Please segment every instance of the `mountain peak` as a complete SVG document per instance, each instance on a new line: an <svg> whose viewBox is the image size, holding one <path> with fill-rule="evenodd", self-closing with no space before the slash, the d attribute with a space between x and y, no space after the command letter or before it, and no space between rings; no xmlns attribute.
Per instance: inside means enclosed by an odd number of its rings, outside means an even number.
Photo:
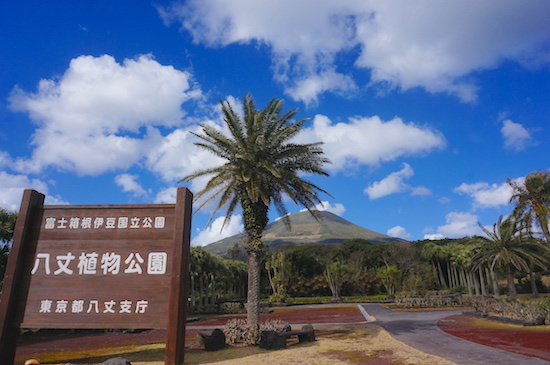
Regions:
<svg viewBox="0 0 550 365"><path fill-rule="evenodd" d="M291 214L287 216L290 221L290 231L287 227L283 219L279 219L267 225L263 235L263 241L266 246L275 247L283 244L296 245L300 245L309 243L338 244L350 239L358 238L365 239L375 244L385 242L401 242L404 240L372 231L352 223L335 214L325 211L315 211L315 218L309 211L302 211L302 212ZM205 250L223 257L226 256L227 250L233 247L235 243L244 244L246 240L245 234L239 234L210 244L204 247Z"/></svg>

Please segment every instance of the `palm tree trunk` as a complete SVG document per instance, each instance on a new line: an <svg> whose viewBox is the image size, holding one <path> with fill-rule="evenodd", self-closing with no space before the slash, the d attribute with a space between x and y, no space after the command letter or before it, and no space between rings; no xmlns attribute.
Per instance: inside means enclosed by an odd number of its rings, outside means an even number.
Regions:
<svg viewBox="0 0 550 365"><path fill-rule="evenodd" d="M547 245L550 246L550 233L548 225L548 221L547 217L541 216L540 217L539 213L536 213L537 219L538 221L545 238Z"/></svg>
<svg viewBox="0 0 550 365"><path fill-rule="evenodd" d="M478 296L480 295L480 288L479 282L477 277L475 276L473 271L469 270L468 273L470 280L472 281L475 292L475 295Z"/></svg>
<svg viewBox="0 0 550 365"><path fill-rule="evenodd" d="M473 287L470 274L468 270L462 269L463 275L464 275L468 290L468 295L471 296L473 295Z"/></svg>
<svg viewBox="0 0 550 365"><path fill-rule="evenodd" d="M260 266L261 262L260 253L258 250L249 250L248 255L249 255L248 272L248 286L247 309L247 321L249 326L258 327L260 319L259 310L260 288Z"/></svg>
<svg viewBox="0 0 550 365"><path fill-rule="evenodd" d="M457 267L457 271L459 276L460 282L460 286L470 289L466 280L466 277L463 269L460 268L459 270Z"/></svg>
<svg viewBox="0 0 550 365"><path fill-rule="evenodd" d="M211 297L210 301L212 305L216 304L216 290L215 275L213 274L211 274Z"/></svg>
<svg viewBox="0 0 550 365"><path fill-rule="evenodd" d="M484 277L482 268L479 268L479 277L481 290L481 294L484 296L488 295L487 294L486 290L486 286Z"/></svg>
<svg viewBox="0 0 550 365"><path fill-rule="evenodd" d="M195 275L193 271L191 271L190 274L190 296L189 294L191 301L189 302L190 308L190 309L192 312L195 308L196 291L195 290Z"/></svg>
<svg viewBox="0 0 550 365"><path fill-rule="evenodd" d="M507 284L510 297L511 296L515 298L517 295L517 293L515 285L514 278L513 274L509 273L511 274L506 274Z"/></svg>
<svg viewBox="0 0 550 365"><path fill-rule="evenodd" d="M247 318L248 326L255 328L259 331L259 311L260 289L261 258L261 254L263 247L262 234L268 221L267 213L269 207L264 204L261 199L257 202L252 202L245 189L241 189L239 192L241 204L243 211L243 222L245 231L247 235L247 245L246 250L249 258L248 267L248 282L247 305Z"/></svg>
<svg viewBox="0 0 550 365"><path fill-rule="evenodd" d="M496 274L494 270L490 270L490 275L492 282L494 298L498 299L500 296L499 292L499 288L497 279Z"/></svg>
<svg viewBox="0 0 550 365"><path fill-rule="evenodd" d="M533 267L533 263L530 263L530 267L529 274L531 283L532 295L533 298L537 298L540 297L536 283L536 275L534 272Z"/></svg>
<svg viewBox="0 0 550 365"><path fill-rule="evenodd" d="M460 286L460 284L458 278L456 269L454 265L450 264L451 271L453 283L453 288Z"/></svg>
<svg viewBox="0 0 550 365"><path fill-rule="evenodd" d="M199 277L199 306L200 308L204 308L205 303L204 286L204 276L202 273Z"/></svg>
<svg viewBox="0 0 550 365"><path fill-rule="evenodd" d="M453 266L453 270L455 277L456 285L457 287L462 286L461 278L460 278L458 269L457 268L454 264Z"/></svg>
<svg viewBox="0 0 550 365"><path fill-rule="evenodd" d="M440 282L442 286L444 289L448 289L448 286L444 276L444 274L441 267L441 264L438 260L437 263L437 269L439 274Z"/></svg>

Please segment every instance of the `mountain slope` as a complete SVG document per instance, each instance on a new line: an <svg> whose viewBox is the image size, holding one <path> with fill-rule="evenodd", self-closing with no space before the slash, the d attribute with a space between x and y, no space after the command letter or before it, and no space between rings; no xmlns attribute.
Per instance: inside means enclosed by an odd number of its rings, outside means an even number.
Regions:
<svg viewBox="0 0 550 365"><path fill-rule="evenodd" d="M288 215L292 226L289 231L281 219L267 225L263 238L265 245L273 247L284 244L297 245L309 243L316 243L335 244L340 243L349 239L358 238L366 239L373 243L390 242L401 242L403 240L378 233L364 228L354 224L332 213L325 211L318 212L319 220L316 220L308 211ZM223 257L226 256L227 250L231 248L237 243L241 245L247 242L245 234L240 234L209 244L203 248L212 253Z"/></svg>

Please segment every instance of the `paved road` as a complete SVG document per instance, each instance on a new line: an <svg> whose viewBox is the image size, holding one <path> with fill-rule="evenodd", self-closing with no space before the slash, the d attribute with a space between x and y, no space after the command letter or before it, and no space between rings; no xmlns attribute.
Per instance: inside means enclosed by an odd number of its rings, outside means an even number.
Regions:
<svg viewBox="0 0 550 365"><path fill-rule="evenodd" d="M508 365L535 365L550 364L550 362L540 359L521 355L490 347L465 340L446 333L436 325L439 320L449 316L462 313L462 311L416 312L400 312L392 311L378 304L364 304L363 307L370 316L375 317L375 323L385 329L396 339L423 352L444 358L461 365L485 365L489 364Z"/></svg>

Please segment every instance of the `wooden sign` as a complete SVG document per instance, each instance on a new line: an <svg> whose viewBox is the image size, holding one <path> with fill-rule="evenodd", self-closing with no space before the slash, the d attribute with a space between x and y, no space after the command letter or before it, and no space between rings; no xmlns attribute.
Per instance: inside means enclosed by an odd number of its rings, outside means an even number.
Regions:
<svg viewBox="0 0 550 365"><path fill-rule="evenodd" d="M0 306L1 335L0 340L1 365L13 363L17 334L20 328L105 328L145 329L154 328L168 329L165 359L165 364L179 364L183 363L191 210L192 195L186 188L179 188L176 205L51 206L43 206L44 196L30 189L25 192L15 231L12 249L10 254ZM13 353L10 360L3 361L8 353Z"/></svg>

